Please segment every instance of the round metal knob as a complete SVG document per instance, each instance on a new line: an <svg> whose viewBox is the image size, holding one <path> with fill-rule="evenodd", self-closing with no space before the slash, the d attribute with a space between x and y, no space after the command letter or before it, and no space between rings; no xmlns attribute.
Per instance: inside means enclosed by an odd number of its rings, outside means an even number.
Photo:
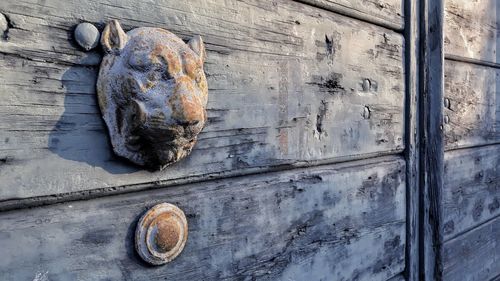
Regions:
<svg viewBox="0 0 500 281"><path fill-rule="evenodd" d="M74 33L75 39L80 46L87 51L88 51L94 48L98 45L100 37L100 34L98 30L93 24L85 22L86 23L81 23L76 26Z"/></svg>
<svg viewBox="0 0 500 281"><path fill-rule="evenodd" d="M186 242L188 234L188 230L187 221L183 211L174 205L167 203L162 203L153 207L142 216L137 225L135 239L135 246L138 253L142 259L151 264L155 265L159 265L167 263L179 255L182 251Z"/></svg>

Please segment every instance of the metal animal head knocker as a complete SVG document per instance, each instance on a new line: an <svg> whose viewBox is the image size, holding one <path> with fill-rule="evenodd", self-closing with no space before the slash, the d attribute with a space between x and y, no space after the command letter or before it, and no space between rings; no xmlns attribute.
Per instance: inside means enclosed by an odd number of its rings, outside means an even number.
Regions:
<svg viewBox="0 0 500 281"><path fill-rule="evenodd" d="M204 44L200 36L195 36L186 44L180 38L168 31L160 28L137 28L125 33L118 22L114 19L105 28L100 39L105 53L101 64L97 85L98 102L104 119L109 131L112 144L115 153L137 164L156 169L161 169L182 159L190 153L206 121L206 108L208 93L207 83L203 68L205 57Z"/></svg>

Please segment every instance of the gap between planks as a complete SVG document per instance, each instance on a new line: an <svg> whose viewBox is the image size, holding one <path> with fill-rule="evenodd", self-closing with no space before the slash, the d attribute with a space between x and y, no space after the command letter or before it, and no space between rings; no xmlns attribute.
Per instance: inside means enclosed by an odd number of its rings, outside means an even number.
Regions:
<svg viewBox="0 0 500 281"><path fill-rule="evenodd" d="M445 60L460 62L467 63L475 65L489 67L497 69L500 69L500 64L498 63L490 62L476 59L468 58L460 56L449 54L445 54Z"/></svg>
<svg viewBox="0 0 500 281"><path fill-rule="evenodd" d="M0 201L0 212L31 208L75 201L82 201L105 197L156 189L202 182L209 182L217 180L224 180L232 178L244 177L259 174L266 174L276 172L338 164L336 168L356 166L393 161L399 159L404 159L403 150L397 150L391 152L366 154L355 157L340 158L312 161L303 161L293 164L287 164L264 168L260 167L255 168L195 176L182 179L159 181L129 185L117 186L94 189L49 195L18 199L11 199Z"/></svg>
<svg viewBox="0 0 500 281"><path fill-rule="evenodd" d="M484 221L469 227L459 232L458 232L443 240L443 245L454 240L455 239L460 238L460 236L464 235L481 227L497 219L500 219L500 214L498 214Z"/></svg>
<svg viewBox="0 0 500 281"><path fill-rule="evenodd" d="M402 26L383 19L372 16L367 15L347 7L345 9L337 8L334 6L330 6L326 4L322 4L317 2L313 0L293 0L293 1L317 8L335 13L354 19L388 29L401 34L404 32L404 19L405 15L403 15L403 22Z"/></svg>
<svg viewBox="0 0 500 281"><path fill-rule="evenodd" d="M491 279L490 281L500 281L500 274L496 276Z"/></svg>
<svg viewBox="0 0 500 281"><path fill-rule="evenodd" d="M473 149L487 147L493 147L499 145L500 145L500 142L492 142L490 143L486 143L474 145L464 146L448 148L445 148L445 153L452 153L456 151Z"/></svg>

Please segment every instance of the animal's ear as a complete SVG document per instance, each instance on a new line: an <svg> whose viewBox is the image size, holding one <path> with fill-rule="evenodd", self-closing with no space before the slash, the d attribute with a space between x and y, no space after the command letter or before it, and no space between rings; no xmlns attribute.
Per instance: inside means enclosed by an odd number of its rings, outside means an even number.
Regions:
<svg viewBox="0 0 500 281"><path fill-rule="evenodd" d="M125 45L128 39L126 35L121 26L117 20L111 20L106 26L102 34L101 39L101 43L103 48L106 53L110 53L119 54Z"/></svg>
<svg viewBox="0 0 500 281"><path fill-rule="evenodd" d="M191 49L198 55L200 59L202 64L205 62L206 55L205 48L202 38L198 35L195 35L194 37L189 40L188 44Z"/></svg>

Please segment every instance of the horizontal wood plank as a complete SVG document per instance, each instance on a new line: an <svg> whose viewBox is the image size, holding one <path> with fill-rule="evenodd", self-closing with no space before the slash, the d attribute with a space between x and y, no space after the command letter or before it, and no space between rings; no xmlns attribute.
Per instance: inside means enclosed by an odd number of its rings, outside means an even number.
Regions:
<svg viewBox="0 0 500 281"><path fill-rule="evenodd" d="M149 1L85 1L48 0L39 5L37 1L0 1L0 9L9 19L8 40L0 41L0 92L2 96L0 103L0 178L0 200L11 200L95 189L146 183L169 183L180 179L217 177L315 161L337 161L372 155L395 153L403 151L403 101L404 97L402 36L392 31L317 8L291 1L196 1L182 2L162 1L153 8ZM140 26L154 26L166 28L187 39L194 34L201 34L208 47L208 58L205 66L209 85L208 123L189 158L161 172L150 173L113 156L95 98L95 82L101 55L99 51L84 53L74 45L71 33L74 25L83 20L101 25L111 18L118 18L127 30Z"/></svg>
<svg viewBox="0 0 500 281"><path fill-rule="evenodd" d="M444 275L443 280L451 281L460 280L474 281L491 280L497 280L500 273L500 244L499 240L500 232L500 217L497 216L495 219L445 243L444 248Z"/></svg>
<svg viewBox="0 0 500 281"><path fill-rule="evenodd" d="M445 153L445 170L444 179L445 183L443 192L444 234L446 239L455 236L460 233L473 228L499 215L500 214L500 145L477 148L460 150Z"/></svg>
<svg viewBox="0 0 500 281"><path fill-rule="evenodd" d="M38 208L0 213L0 247L5 254L0 260L0 276L6 280L31 280L38 275L45 275L50 280L304 280L388 280L404 270L405 236L405 161L397 156L370 160L228 179L100 198L95 200L64 203ZM164 266L150 267L141 262L133 249L133 235L136 221L147 208L164 201L176 204L184 211L188 219L189 235L185 249L174 261Z"/></svg>
<svg viewBox="0 0 500 281"><path fill-rule="evenodd" d="M367 0L294 0L299 2L306 3L334 11L350 16L364 20L393 29L402 30L404 26L403 0Z"/></svg>
<svg viewBox="0 0 500 281"><path fill-rule="evenodd" d="M500 143L500 69L460 62L447 60L445 64L445 100L444 105L445 125L444 123L445 135L446 149L450 149L468 147L496 143Z"/></svg>
<svg viewBox="0 0 500 281"><path fill-rule="evenodd" d="M500 18L500 2L492 0L477 0L473 1L467 0L445 0L445 34L444 45L446 54L455 58L466 58L478 61L488 62L497 64L500 62L497 54L499 42L498 31L498 26Z"/></svg>

